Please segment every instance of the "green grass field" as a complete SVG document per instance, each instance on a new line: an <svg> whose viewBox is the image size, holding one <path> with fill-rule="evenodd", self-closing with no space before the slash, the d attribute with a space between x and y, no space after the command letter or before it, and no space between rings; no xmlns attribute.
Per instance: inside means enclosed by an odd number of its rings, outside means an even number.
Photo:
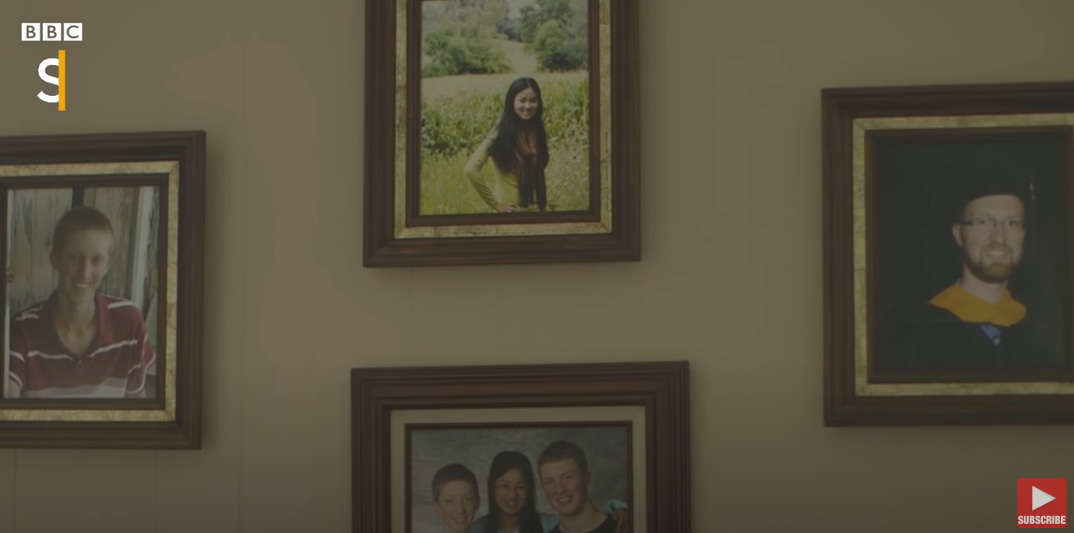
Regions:
<svg viewBox="0 0 1074 533"><path fill-rule="evenodd" d="M423 153L421 164L420 212L424 215L474 214L494 212L482 200L462 172L471 154L461 152L451 156L443 156ZM588 210L589 206L588 173L588 149L584 146L572 146L565 149L557 149L550 143L550 162L546 170L547 196L551 209L557 211L569 211ZM491 182L493 164L490 160L483 169L485 177Z"/></svg>
<svg viewBox="0 0 1074 533"><path fill-rule="evenodd" d="M439 77L423 80L422 140L420 210L424 215L491 213L491 209L482 201L463 172L467 161L489 131L498 121L507 87L518 75L476 75ZM536 75L545 104L544 119L550 154L546 177L549 204L556 211L583 211L589 209L588 79L584 72L575 73ZM482 170L491 185L493 165L490 160Z"/></svg>
<svg viewBox="0 0 1074 533"><path fill-rule="evenodd" d="M420 212L424 215L491 213L463 173L467 161L499 118L507 88L519 76L531 76L540 84L545 105L544 118L550 153L549 165L546 170L547 195L550 206L557 211L589 210L588 76L586 72L556 73L537 73L537 60L525 51L522 43L501 40L500 44L515 71L509 74L496 74L429 77L422 80L422 133ZM491 186L493 164L490 160L482 170Z"/></svg>

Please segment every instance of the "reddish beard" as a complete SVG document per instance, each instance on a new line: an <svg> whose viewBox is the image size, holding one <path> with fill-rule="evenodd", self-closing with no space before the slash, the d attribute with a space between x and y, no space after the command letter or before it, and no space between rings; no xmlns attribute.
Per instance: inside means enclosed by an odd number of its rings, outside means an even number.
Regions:
<svg viewBox="0 0 1074 533"><path fill-rule="evenodd" d="M999 283L1006 282L1013 273L1018 264L1014 257L1013 250L1006 246L988 246L980 250L980 257L975 260L964 251L963 255L964 263L973 275L984 282L993 283ZM991 260L987 257L988 252L998 250L1006 252L1007 258Z"/></svg>

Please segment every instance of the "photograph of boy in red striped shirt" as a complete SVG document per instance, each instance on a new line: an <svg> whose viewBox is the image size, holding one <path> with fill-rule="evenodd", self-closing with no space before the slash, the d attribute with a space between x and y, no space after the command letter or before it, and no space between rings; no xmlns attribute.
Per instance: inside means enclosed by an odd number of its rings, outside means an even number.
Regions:
<svg viewBox="0 0 1074 533"><path fill-rule="evenodd" d="M8 375L7 397L60 399L147 398L146 374L156 359L142 313L136 303L100 292L101 283L112 267L115 234L109 218L99 210L91 207L73 207L62 216L54 229L48 258L57 280L57 286L48 298L13 314L9 326Z"/></svg>

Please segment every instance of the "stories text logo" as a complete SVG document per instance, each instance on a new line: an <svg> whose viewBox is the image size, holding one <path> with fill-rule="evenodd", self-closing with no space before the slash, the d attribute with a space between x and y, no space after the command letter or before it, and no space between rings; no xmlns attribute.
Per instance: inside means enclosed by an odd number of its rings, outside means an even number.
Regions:
<svg viewBox="0 0 1074 533"><path fill-rule="evenodd" d="M37 70L39 78L46 83L56 86L56 95L51 95L43 91L38 92L37 97L45 103L57 105L57 111L66 111L67 80L66 73L66 51L60 48L54 57L47 57L39 63ZM83 41L83 23L21 23L21 41ZM48 73L49 67L55 67L57 76L53 76Z"/></svg>

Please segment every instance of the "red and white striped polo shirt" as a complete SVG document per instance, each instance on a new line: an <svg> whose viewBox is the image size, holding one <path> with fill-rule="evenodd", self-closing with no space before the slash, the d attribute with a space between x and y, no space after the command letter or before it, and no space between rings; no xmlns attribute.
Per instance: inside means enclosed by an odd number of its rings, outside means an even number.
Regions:
<svg viewBox="0 0 1074 533"><path fill-rule="evenodd" d="M29 307L15 316L11 322L9 377L20 386L23 398L124 398L141 393L144 389L146 371L155 359L141 312L135 304L126 300L101 294L96 295L97 313L97 337L83 355L74 354L61 342L54 326L53 316L56 297L54 292L49 300Z"/></svg>

